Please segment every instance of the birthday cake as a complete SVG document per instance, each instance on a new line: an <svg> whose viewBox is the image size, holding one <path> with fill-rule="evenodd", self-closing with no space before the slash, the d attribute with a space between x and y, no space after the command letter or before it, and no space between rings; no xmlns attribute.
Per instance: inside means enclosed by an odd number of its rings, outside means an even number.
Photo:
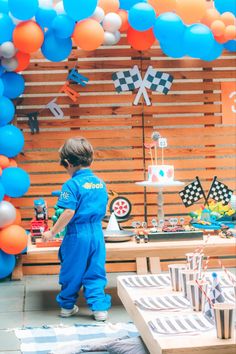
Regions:
<svg viewBox="0 0 236 354"><path fill-rule="evenodd" d="M148 168L148 181L150 182L169 183L173 181L174 179L174 166L172 165L166 165L162 164L164 165L149 165Z"/></svg>

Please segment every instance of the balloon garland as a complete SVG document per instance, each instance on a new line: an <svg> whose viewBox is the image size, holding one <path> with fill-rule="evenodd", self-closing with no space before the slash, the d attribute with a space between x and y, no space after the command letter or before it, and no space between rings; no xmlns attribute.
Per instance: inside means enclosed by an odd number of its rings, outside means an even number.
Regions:
<svg viewBox="0 0 236 354"><path fill-rule="evenodd" d="M18 167L14 159L22 150L24 145L24 137L20 129L11 124L14 118L15 110L12 100L23 94L25 85L23 77L20 73L28 67L32 53L40 50L46 59L55 62L64 60L70 55L73 43L82 50L89 51L95 50L102 45L109 46L118 44L122 33L127 34L127 40L131 47L139 51L148 50L158 39L162 51L168 56L175 58L181 58L187 55L191 57L209 61L215 60L221 55L224 48L231 52L236 52L236 0L216 0L210 3L205 0L79 0L60 0L54 7L53 0L0 0L0 278L9 275L14 267L15 261L10 257L21 252L26 247L27 239L24 229L20 226L20 213L13 205L10 198L17 198L22 196L27 192L30 185L30 180L28 174Z"/></svg>

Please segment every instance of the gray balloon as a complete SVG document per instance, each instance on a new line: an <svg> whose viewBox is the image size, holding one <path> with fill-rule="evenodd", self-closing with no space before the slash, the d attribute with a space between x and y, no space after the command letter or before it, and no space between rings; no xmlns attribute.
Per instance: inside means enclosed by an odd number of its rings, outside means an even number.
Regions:
<svg viewBox="0 0 236 354"><path fill-rule="evenodd" d="M16 218L16 210L14 206L10 203L6 201L2 201L1 203L0 201L0 227L4 227L13 223Z"/></svg>
<svg viewBox="0 0 236 354"><path fill-rule="evenodd" d="M16 49L13 43L9 41L5 42L0 46L0 56L4 57L5 58L9 59L15 56L16 52Z"/></svg>
<svg viewBox="0 0 236 354"><path fill-rule="evenodd" d="M18 66L18 62L16 58L9 58L11 59L2 58L1 63L1 64L6 70L6 71L10 72L15 70Z"/></svg>

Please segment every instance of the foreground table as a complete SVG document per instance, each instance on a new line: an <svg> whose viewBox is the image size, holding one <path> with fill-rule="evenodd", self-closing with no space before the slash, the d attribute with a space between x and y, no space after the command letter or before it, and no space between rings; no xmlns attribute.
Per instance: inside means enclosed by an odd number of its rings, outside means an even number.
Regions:
<svg viewBox="0 0 236 354"><path fill-rule="evenodd" d="M167 265L171 263L181 262L185 257L185 253L194 251L201 248L205 245L204 250L204 255L215 257L226 257L221 259L223 263L226 267L235 267L235 239L223 239L216 236L210 236L206 245L203 240L165 241L158 241L154 242L137 244L134 240L128 242L110 243L106 243L107 258L107 271L118 272L131 271L135 271L139 274L156 273L167 269ZM29 239L27 254L20 256L18 261L18 265L13 275L13 279L20 279L23 274L31 275L34 274L57 274L59 271L58 248L51 247L47 248L38 248L31 244ZM210 267L217 267L218 263L216 259L209 264Z"/></svg>
<svg viewBox="0 0 236 354"><path fill-rule="evenodd" d="M195 335L168 335L162 336L152 331L148 323L149 321L153 321L160 316L160 311L143 311L134 304L135 299L142 297L164 295L173 293L169 287L164 289L152 288L132 288L127 286L123 281L129 277L127 276L118 277L118 282L117 286L118 290L118 294L124 306L138 329L141 336L151 354L207 354L236 354L236 346L235 341L236 335L235 330L233 339L223 340L217 339L215 329ZM170 319L178 313L176 312L164 312ZM192 309L186 309L184 313L191 313Z"/></svg>

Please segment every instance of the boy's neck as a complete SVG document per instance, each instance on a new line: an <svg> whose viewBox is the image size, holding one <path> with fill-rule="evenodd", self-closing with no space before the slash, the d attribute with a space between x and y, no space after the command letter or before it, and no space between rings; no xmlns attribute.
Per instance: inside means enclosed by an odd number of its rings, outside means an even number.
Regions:
<svg viewBox="0 0 236 354"><path fill-rule="evenodd" d="M89 168L89 166L84 167L78 166L69 166L67 170L68 174L72 177L74 174L75 173L78 171L83 170Z"/></svg>

